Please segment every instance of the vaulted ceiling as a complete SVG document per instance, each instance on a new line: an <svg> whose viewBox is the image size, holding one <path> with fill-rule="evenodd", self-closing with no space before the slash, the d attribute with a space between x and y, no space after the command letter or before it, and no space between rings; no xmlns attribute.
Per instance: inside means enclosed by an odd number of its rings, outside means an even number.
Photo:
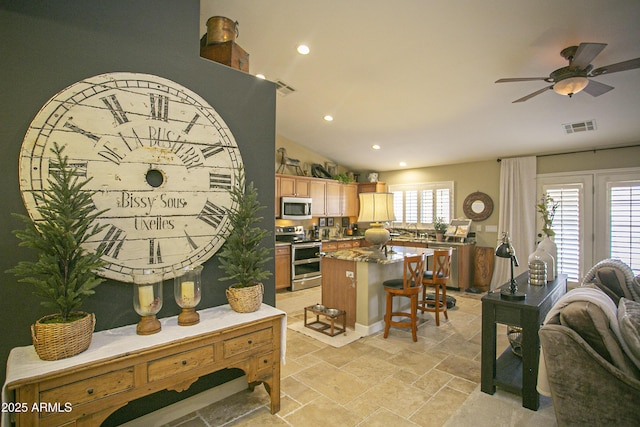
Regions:
<svg viewBox="0 0 640 427"><path fill-rule="evenodd" d="M201 0L201 35L206 32L205 21L212 16L224 16L239 22L238 44L250 54L250 73L263 73L269 81L281 80L296 90L277 99L276 133L353 170L397 170L401 161L411 168L534 154L543 154L639 144L640 140L640 68L594 78L616 89L595 98L583 91L570 98L549 90L523 103L511 102L550 84L542 81L495 84L496 79L510 77L546 77L554 70L569 65L559 51L585 41L609 44L592 62L595 68L640 57L640 0L459 0L435 1L413 0ZM596 130L567 134L564 124L595 120ZM295 52L299 43L308 45L311 51L306 57ZM331 123L322 119L327 113L335 118ZM375 143L382 149L371 150Z"/></svg>

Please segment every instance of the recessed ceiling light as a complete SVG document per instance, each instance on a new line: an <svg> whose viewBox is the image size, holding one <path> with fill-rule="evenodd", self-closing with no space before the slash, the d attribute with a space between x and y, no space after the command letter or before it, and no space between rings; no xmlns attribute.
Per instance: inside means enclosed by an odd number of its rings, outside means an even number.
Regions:
<svg viewBox="0 0 640 427"><path fill-rule="evenodd" d="M400 162L400 167L406 167L407 165L407 163L405 162Z"/></svg>
<svg viewBox="0 0 640 427"><path fill-rule="evenodd" d="M381 146L376 144L374 145L372 145L372 149L377 150L381 149Z"/></svg>
<svg viewBox="0 0 640 427"><path fill-rule="evenodd" d="M297 48L298 53L305 55L309 54L310 50L308 46L303 44L301 46L300 44Z"/></svg>
<svg viewBox="0 0 640 427"><path fill-rule="evenodd" d="M324 118L325 121L333 121L333 116L329 115L325 115Z"/></svg>
<svg viewBox="0 0 640 427"><path fill-rule="evenodd" d="M255 75L257 76L256 77L260 79L266 79L265 75L259 73Z"/></svg>

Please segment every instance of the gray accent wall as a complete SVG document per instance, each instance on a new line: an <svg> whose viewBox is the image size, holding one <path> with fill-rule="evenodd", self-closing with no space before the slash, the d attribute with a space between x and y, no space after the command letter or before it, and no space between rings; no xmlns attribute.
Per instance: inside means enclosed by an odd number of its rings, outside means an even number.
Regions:
<svg viewBox="0 0 640 427"><path fill-rule="evenodd" d="M29 124L44 103L59 91L82 79L107 72L135 72L152 74L172 80L199 94L213 106L230 128L240 148L249 181L255 181L263 206L263 226L273 230L274 206L275 111L276 93L274 84L199 57L199 0L74 0L20 1L0 0L0 89L0 193L3 197L0 209L0 323L2 330L0 357L4 367L11 348L31 344L30 325L41 316L51 313L41 307L29 286L18 282L7 270L23 259L35 259L35 252L20 247L11 231L22 226L10 213L26 213L19 190L18 175L19 149ZM137 323L138 316L133 310L131 284L109 280L98 287L82 308L97 315L96 331ZM128 405L108 420L104 425L115 425L236 377L242 372L223 371L200 380L184 393L164 392ZM202 308L227 304L224 289L230 284L216 280L222 274L215 256L204 264ZM164 306L157 317L167 317L179 313L173 298L173 281L164 281ZM275 306L275 285L272 277L265 281L265 303ZM273 235L264 244L273 249ZM273 271L274 263L272 259L267 265ZM2 383L5 378L5 369L1 369Z"/></svg>

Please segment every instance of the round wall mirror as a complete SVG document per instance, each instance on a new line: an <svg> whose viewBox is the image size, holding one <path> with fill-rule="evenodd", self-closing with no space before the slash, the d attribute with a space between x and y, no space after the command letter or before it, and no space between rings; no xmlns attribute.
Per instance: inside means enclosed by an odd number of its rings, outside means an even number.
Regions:
<svg viewBox="0 0 640 427"><path fill-rule="evenodd" d="M493 210L493 201L487 194L480 192L475 192L466 197L463 204L463 210L468 219L476 221L482 221L488 218L491 214Z"/></svg>

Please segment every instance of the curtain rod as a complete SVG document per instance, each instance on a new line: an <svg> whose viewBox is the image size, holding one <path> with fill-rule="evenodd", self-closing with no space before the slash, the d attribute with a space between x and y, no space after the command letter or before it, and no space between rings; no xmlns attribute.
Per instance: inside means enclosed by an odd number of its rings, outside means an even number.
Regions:
<svg viewBox="0 0 640 427"><path fill-rule="evenodd" d="M572 154L584 153L588 152L592 152L595 154L597 151L614 150L627 148L640 147L640 144L635 144L633 145L622 146L614 147L610 147L593 149L579 150L568 152L556 153L536 155L535 158L554 156ZM497 158L497 162L501 162L502 158ZM516 158L514 157L507 157L505 158ZM516 156L519 157L521 156Z"/></svg>

